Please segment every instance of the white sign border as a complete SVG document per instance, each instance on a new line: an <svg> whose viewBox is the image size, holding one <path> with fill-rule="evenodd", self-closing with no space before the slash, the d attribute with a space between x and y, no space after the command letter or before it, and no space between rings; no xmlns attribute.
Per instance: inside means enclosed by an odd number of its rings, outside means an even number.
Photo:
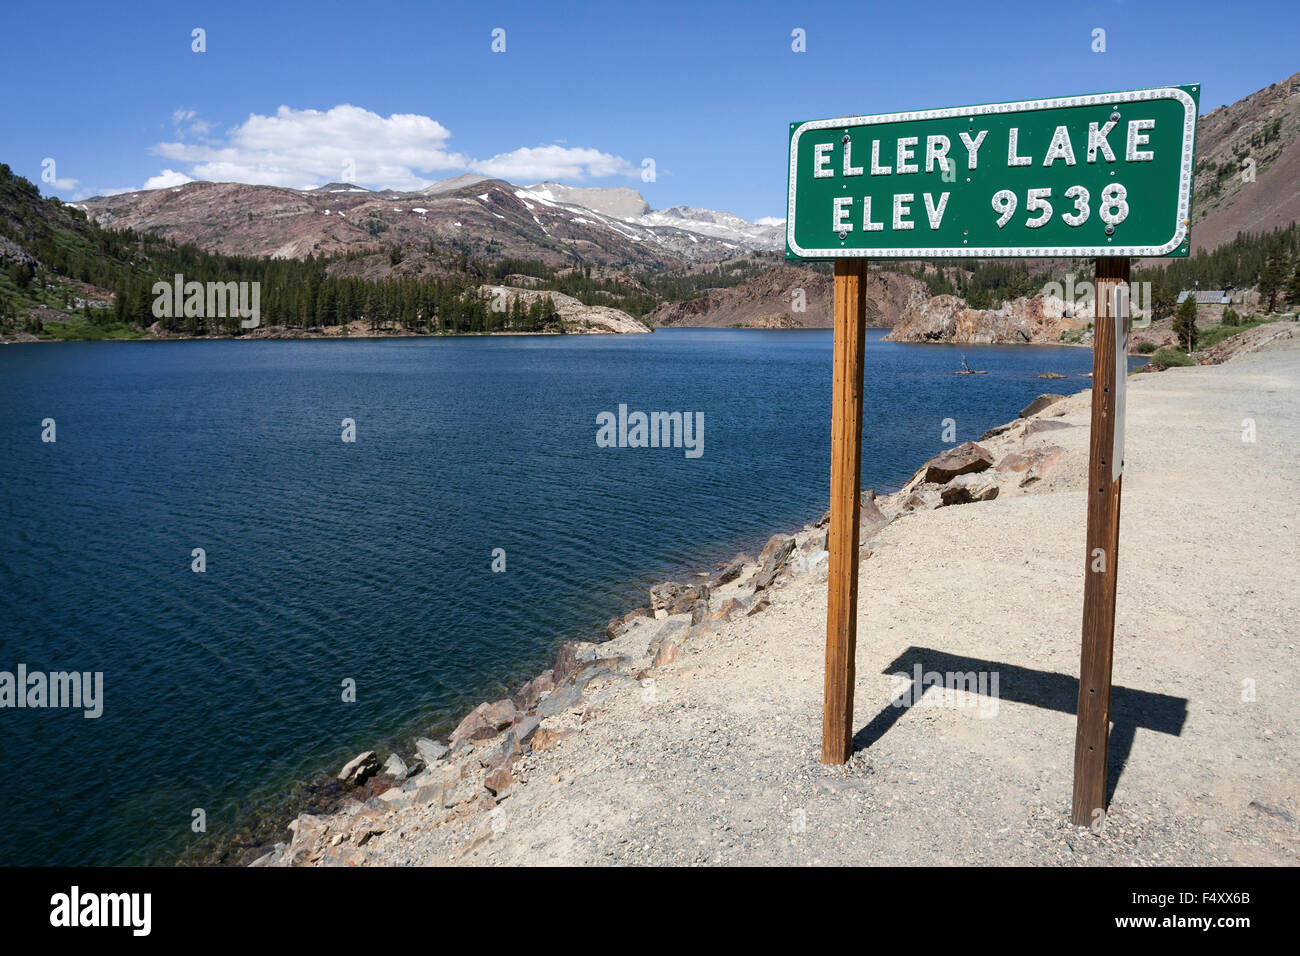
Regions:
<svg viewBox="0 0 1300 956"><path fill-rule="evenodd" d="M1154 89L906 112L810 121L800 124L791 135L789 161L789 184L786 239L789 251L801 258L815 259L836 258L960 258L965 257L1030 258L1113 256L1136 257L1163 256L1179 246L1187 236L1192 178L1192 160L1197 117L1195 100L1182 89L1165 87ZM842 129L888 123L1024 112L1035 110L1143 102L1158 99L1172 99L1181 103L1185 111L1175 234L1163 246L1123 246L961 247L803 249L794 240L797 166L799 139L805 132L826 129Z"/></svg>

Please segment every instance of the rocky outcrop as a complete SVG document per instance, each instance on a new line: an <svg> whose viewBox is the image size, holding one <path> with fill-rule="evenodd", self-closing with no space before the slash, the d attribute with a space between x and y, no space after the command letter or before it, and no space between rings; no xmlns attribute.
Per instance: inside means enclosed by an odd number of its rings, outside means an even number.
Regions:
<svg viewBox="0 0 1300 956"><path fill-rule="evenodd" d="M671 582L665 582L650 588L650 607L656 617L664 617L679 614L691 614L699 602L707 602L710 591L708 584L688 585Z"/></svg>
<svg viewBox="0 0 1300 956"><path fill-rule="evenodd" d="M14 264L27 266L35 270L39 265L38 260L27 252L23 247L0 234L0 264Z"/></svg>
<svg viewBox="0 0 1300 956"><path fill-rule="evenodd" d="M908 343L1011 344L1059 343L1064 332L1085 329L1091 320L1084 315L1068 315L1057 300L1040 296L1024 297L1006 302L997 310L972 309L960 298L949 294L925 299L904 310L894 328L885 338L890 341Z"/></svg>
<svg viewBox="0 0 1300 956"><path fill-rule="evenodd" d="M569 333L608 333L631 334L650 332L650 328L639 320L620 310L604 306L587 305L575 298L556 291L530 289L499 285L486 285L478 287L480 295L492 303L502 303L504 308L510 308L516 300L526 309L539 299L550 299Z"/></svg>

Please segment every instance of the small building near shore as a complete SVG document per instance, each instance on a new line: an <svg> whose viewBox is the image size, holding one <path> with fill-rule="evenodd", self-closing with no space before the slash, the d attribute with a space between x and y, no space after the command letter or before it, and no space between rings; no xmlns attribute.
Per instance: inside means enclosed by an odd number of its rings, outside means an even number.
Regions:
<svg viewBox="0 0 1300 956"><path fill-rule="evenodd" d="M1231 305L1241 306L1244 300L1244 293L1230 286L1225 289L1217 290L1202 290L1196 289L1179 291L1176 302L1180 304L1190 297L1194 297L1197 307L1198 319L1217 324L1221 323L1225 310Z"/></svg>
<svg viewBox="0 0 1300 956"><path fill-rule="evenodd" d="M1179 292L1176 303L1180 304L1190 296L1194 296L1198 305L1227 305L1232 303L1232 290L1186 290Z"/></svg>

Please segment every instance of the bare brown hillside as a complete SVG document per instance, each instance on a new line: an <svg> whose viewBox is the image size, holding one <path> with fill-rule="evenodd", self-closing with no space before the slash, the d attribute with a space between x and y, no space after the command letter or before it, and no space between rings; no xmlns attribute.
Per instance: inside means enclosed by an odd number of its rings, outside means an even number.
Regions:
<svg viewBox="0 0 1300 956"><path fill-rule="evenodd" d="M645 317L654 325L671 327L828 328L833 326L832 275L809 267L784 264L775 267L735 287L711 290L704 295L687 301L663 303ZM904 310L928 298L924 284L908 275L871 269L867 281L868 324L873 327L892 327ZM804 310L797 311L801 289Z"/></svg>
<svg viewBox="0 0 1300 956"><path fill-rule="evenodd" d="M508 258L538 259L551 265L568 265L577 260L604 265L643 268L680 266L685 258L724 258L735 250L721 241L672 228L634 226L590 211L562 205L504 181L484 180L439 193L376 192L340 183L309 191L231 183L194 182L177 187L94 198L79 204L102 226L149 231L214 252L280 258L298 258L375 250L394 245L410 249L436 248L485 260Z"/></svg>
<svg viewBox="0 0 1300 956"><path fill-rule="evenodd" d="M1221 106L1199 119L1196 172L1193 199L1192 250L1210 250L1242 233L1267 231L1300 219L1300 72L1228 106Z"/></svg>

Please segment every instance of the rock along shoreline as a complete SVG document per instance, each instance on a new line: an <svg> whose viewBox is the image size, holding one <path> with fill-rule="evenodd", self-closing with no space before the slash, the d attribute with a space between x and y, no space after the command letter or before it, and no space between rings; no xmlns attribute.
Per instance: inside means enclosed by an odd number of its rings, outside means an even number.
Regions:
<svg viewBox="0 0 1300 956"><path fill-rule="evenodd" d="M236 862L253 866L366 865L369 842L391 831L436 827L472 816L481 818L472 838L448 862L471 853L494 836L495 811L523 781L515 766L527 755L551 749L600 715L603 703L619 692L653 696L655 669L678 661L686 644L707 639L728 623L765 612L784 583L795 575L826 573L828 512L817 522L771 537L756 557L742 551L699 582L667 581L649 588L646 603L607 622L603 641L570 641L560 645L554 665L526 682L510 697L479 703L442 741L418 736L406 755L367 750L345 764L317 807L299 812L287 825L288 837L277 842L258 841L235 852ZM871 489L860 494L860 559L870 559L873 536L897 519L914 511L978 502L1032 491L1060 467L1063 449L1049 443L1053 430L1078 427L1060 420L1063 395L1045 393L1029 404L1016 419L986 431L978 441L958 444L929 459L898 491L878 497Z"/></svg>

